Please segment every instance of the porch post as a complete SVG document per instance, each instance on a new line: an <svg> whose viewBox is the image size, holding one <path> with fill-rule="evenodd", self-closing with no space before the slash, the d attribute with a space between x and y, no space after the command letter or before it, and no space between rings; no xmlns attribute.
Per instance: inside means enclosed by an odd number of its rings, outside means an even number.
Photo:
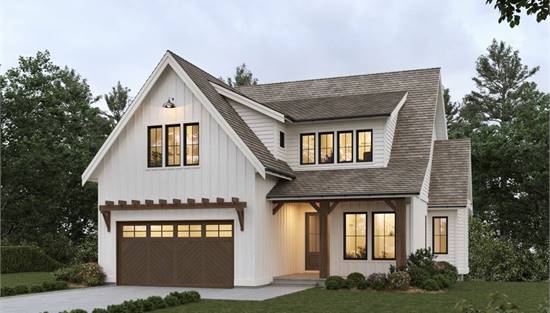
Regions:
<svg viewBox="0 0 550 313"><path fill-rule="evenodd" d="M406 209L404 200L397 200L395 204L395 215L396 223L395 227L396 237L396 265L399 266L405 265L406 261Z"/></svg>
<svg viewBox="0 0 550 313"><path fill-rule="evenodd" d="M319 216L319 223L320 245L320 269L319 278L327 278L330 273L330 269L328 247L328 215L330 211L330 205L329 201L321 201L319 204L319 208L318 212Z"/></svg>

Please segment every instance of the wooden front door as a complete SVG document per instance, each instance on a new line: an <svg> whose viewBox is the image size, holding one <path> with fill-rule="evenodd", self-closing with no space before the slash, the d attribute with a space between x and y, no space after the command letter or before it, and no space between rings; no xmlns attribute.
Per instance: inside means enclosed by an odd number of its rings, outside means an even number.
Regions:
<svg viewBox="0 0 550 313"><path fill-rule="evenodd" d="M320 245L319 222L319 217L318 213L308 212L305 216L305 270L319 270L320 260Z"/></svg>

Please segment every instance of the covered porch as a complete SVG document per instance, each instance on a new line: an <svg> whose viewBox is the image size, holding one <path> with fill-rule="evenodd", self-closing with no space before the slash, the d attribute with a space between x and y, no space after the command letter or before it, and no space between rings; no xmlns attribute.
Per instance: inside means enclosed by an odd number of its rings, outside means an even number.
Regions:
<svg viewBox="0 0 550 313"><path fill-rule="evenodd" d="M310 200L290 199L272 201L272 211L280 240L280 251L276 257L282 265L277 270L275 281L281 278L299 280L312 280L323 279L331 275L339 275L344 276L355 271L367 274L374 272L386 272L390 265L402 265L406 263L407 247L407 198L357 198L353 199L314 199Z"/></svg>

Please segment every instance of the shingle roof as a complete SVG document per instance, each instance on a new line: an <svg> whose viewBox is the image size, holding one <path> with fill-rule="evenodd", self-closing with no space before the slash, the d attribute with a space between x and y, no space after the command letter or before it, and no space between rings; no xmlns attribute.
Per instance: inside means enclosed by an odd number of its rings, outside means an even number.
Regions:
<svg viewBox="0 0 550 313"><path fill-rule="evenodd" d="M223 96L219 95L210 83L212 82L226 86L223 82L170 51L169 52L183 69L190 77L201 91L228 123L246 145L264 166L268 170L292 178L294 177L294 173L290 167L284 162L276 159L234 109ZM233 90L233 89L228 86L226 87Z"/></svg>
<svg viewBox="0 0 550 313"><path fill-rule="evenodd" d="M429 194L429 206L435 207L440 206L458 206L463 207L467 205L468 196L470 168L470 139L461 139L459 140L439 140L434 142L434 147Z"/></svg>
<svg viewBox="0 0 550 313"><path fill-rule="evenodd" d="M298 122L341 119L366 117L385 116L389 116L406 94L406 91L398 91L394 92L389 92L362 94L354 95L334 96L266 102L262 103L268 107L285 115L285 117L294 122Z"/></svg>
<svg viewBox="0 0 550 313"><path fill-rule="evenodd" d="M440 68L425 69L331 78L260 85L240 88L239 91L260 102L288 101L312 98L346 96L403 91L408 91L407 100L399 112L390 159L387 168L316 171L304 171L296 172L296 179L292 181L281 181L268 193L268 198L291 198L295 197L331 195L335 196L399 194L419 194L429 159L437 99L440 86Z"/></svg>

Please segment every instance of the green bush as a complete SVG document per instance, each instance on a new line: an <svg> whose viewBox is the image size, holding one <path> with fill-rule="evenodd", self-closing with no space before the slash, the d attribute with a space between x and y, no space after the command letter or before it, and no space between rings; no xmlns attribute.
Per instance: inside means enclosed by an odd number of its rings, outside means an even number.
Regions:
<svg viewBox="0 0 550 313"><path fill-rule="evenodd" d="M51 291L55 290L56 286L55 282L44 282L43 281L42 286L43 291Z"/></svg>
<svg viewBox="0 0 550 313"><path fill-rule="evenodd" d="M85 263L83 264L78 264L63 268L59 269L53 273L57 280L65 281L77 284L84 284L88 286L95 286L104 284L105 279L105 275L101 267L96 263Z"/></svg>
<svg viewBox="0 0 550 313"><path fill-rule="evenodd" d="M137 302L132 300L128 300L126 301L125 301L121 304L120 305L123 309L125 313L139 313L143 312L140 303Z"/></svg>
<svg viewBox="0 0 550 313"><path fill-rule="evenodd" d="M2 287L0 290L0 294L2 297L15 295L15 292L13 288L11 287L5 286L7 287Z"/></svg>
<svg viewBox="0 0 550 313"><path fill-rule="evenodd" d="M40 248L32 246L2 246L0 249L0 255L1 273L37 272L47 272L55 270L61 266L61 264L45 254Z"/></svg>
<svg viewBox="0 0 550 313"><path fill-rule="evenodd" d="M153 310L165 308L165 304L162 298L158 296L152 296L146 299L151 302Z"/></svg>
<svg viewBox="0 0 550 313"><path fill-rule="evenodd" d="M402 271L399 271L391 273L388 276L388 284L389 288L397 290L406 290L409 288L411 279L410 275L406 272Z"/></svg>
<svg viewBox="0 0 550 313"><path fill-rule="evenodd" d="M549 258L549 253L548 246L542 247L536 247L526 246L512 240L498 236L495 230L488 224L481 221L477 218L471 218L469 226L469 258L470 278L490 281L539 281L548 279L549 275L549 270L548 266Z"/></svg>
<svg viewBox="0 0 550 313"><path fill-rule="evenodd" d="M443 289L449 288L452 284L452 282L450 276L442 274L438 274L433 277L433 278L437 283L440 288Z"/></svg>
<svg viewBox="0 0 550 313"><path fill-rule="evenodd" d="M14 287L14 291L16 295L22 294L26 294L29 293L29 289L28 286L24 285L18 285Z"/></svg>
<svg viewBox="0 0 550 313"><path fill-rule="evenodd" d="M361 284L365 281L365 277L362 273L354 272L347 276L346 283L347 287L350 288L358 288L360 284Z"/></svg>
<svg viewBox="0 0 550 313"><path fill-rule="evenodd" d="M177 306L179 304L179 300L176 296L172 295L167 295L164 299L166 306L170 307Z"/></svg>
<svg viewBox="0 0 550 313"><path fill-rule="evenodd" d="M440 288L440 287L436 280L431 278L427 280L426 280L421 288L426 290L428 291L432 291L439 290Z"/></svg>
<svg viewBox="0 0 550 313"><path fill-rule="evenodd" d="M94 313L109 313L107 309L100 308L96 308L91 312Z"/></svg>
<svg viewBox="0 0 550 313"><path fill-rule="evenodd" d="M431 278L431 276L430 272L426 269L422 267L414 266L411 267L407 269L409 270L407 271L410 276L411 281L410 284L415 287L422 288L427 280Z"/></svg>
<svg viewBox="0 0 550 313"><path fill-rule="evenodd" d="M384 290L387 286L387 278L386 274L382 273L374 273L370 275L369 275L367 279L368 285L371 288L375 290Z"/></svg>
<svg viewBox="0 0 550 313"><path fill-rule="evenodd" d="M471 304L464 300L459 301L455 306L455 310L460 313L496 313L494 312L503 313L516 313L521 312L518 306L508 301L506 296L496 293L494 293L489 296L490 298L489 303L481 309L476 308ZM547 308L541 312L546 312Z"/></svg>
<svg viewBox="0 0 550 313"><path fill-rule="evenodd" d="M68 289L69 287L67 283L68 282L60 281L56 281L53 283L54 289L52 290L61 290Z"/></svg>
<svg viewBox="0 0 550 313"><path fill-rule="evenodd" d="M30 293L39 293L44 291L41 285L31 285L29 289Z"/></svg>
<svg viewBox="0 0 550 313"><path fill-rule="evenodd" d="M434 256L431 251L431 249L427 248L429 249L418 249L413 253L410 254L407 259L407 265L406 263L407 268L413 267L414 266L424 268L430 268L434 265L435 261L434 260Z"/></svg>
<svg viewBox="0 0 550 313"><path fill-rule="evenodd" d="M369 286L367 280L365 279L364 281L360 283L357 287L358 289L363 290L367 289Z"/></svg>
<svg viewBox="0 0 550 313"><path fill-rule="evenodd" d="M71 313L87 313L87 311L82 309L74 309L69 312Z"/></svg>
<svg viewBox="0 0 550 313"><path fill-rule="evenodd" d="M123 305L119 304L115 305L108 305L107 308L107 312L110 313L126 313L126 311Z"/></svg>
<svg viewBox="0 0 550 313"><path fill-rule="evenodd" d="M86 236L83 241L76 246L74 253L73 262L76 263L84 263L97 262L97 233Z"/></svg>
<svg viewBox="0 0 550 313"><path fill-rule="evenodd" d="M342 277L338 276L329 276L325 281L325 285L326 289L333 290L337 290L345 287L346 282Z"/></svg>

